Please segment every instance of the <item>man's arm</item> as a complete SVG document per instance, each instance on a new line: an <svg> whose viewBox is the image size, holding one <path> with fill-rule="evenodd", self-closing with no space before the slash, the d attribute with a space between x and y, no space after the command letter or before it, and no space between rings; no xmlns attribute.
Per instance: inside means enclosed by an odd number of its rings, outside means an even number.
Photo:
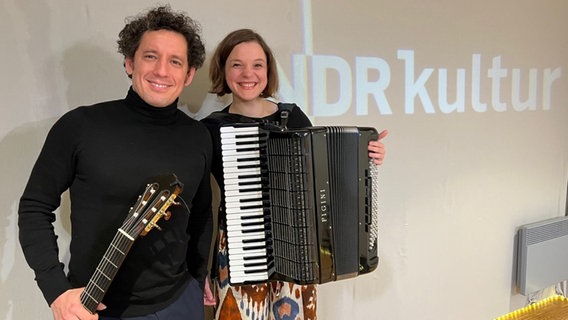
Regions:
<svg viewBox="0 0 568 320"><path fill-rule="evenodd" d="M53 224L56 219L54 212L59 206L61 195L69 186L72 180L74 170L73 149L73 142L71 137L75 136L73 120L64 115L51 129L31 173L28 183L20 200L18 213L19 239L26 260L35 273L35 279L49 305L64 292L71 288L63 269L63 265L59 259L59 249Z"/></svg>
<svg viewBox="0 0 568 320"><path fill-rule="evenodd" d="M192 201L190 217L188 229L190 236L190 240L188 248L187 262L190 273L197 279L203 290L205 278L208 272L207 268L209 257L212 238L213 226L211 178L210 174L212 151L212 146L209 133L205 132L205 140L207 164L203 171L200 185L199 186Z"/></svg>

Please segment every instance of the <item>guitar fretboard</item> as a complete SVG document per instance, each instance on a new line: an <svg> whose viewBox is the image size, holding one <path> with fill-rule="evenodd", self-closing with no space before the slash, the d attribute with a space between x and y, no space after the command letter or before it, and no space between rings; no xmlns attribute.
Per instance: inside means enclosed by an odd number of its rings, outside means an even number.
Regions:
<svg viewBox="0 0 568 320"><path fill-rule="evenodd" d="M135 239L130 236L125 232L119 229L96 269L93 275L81 295L80 299L85 308L94 314L98 305L101 301L130 249Z"/></svg>

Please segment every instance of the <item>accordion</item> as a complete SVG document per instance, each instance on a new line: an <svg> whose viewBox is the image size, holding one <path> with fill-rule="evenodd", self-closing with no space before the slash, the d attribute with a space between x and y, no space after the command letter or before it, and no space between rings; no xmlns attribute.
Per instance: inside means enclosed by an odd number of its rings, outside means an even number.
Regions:
<svg viewBox="0 0 568 320"><path fill-rule="evenodd" d="M318 284L350 278L373 271L378 265L378 189L377 166L369 159L367 146L370 140L376 140L378 135L374 128L360 127L316 127L283 130L265 125L248 123L227 125L220 127L224 186L224 198L226 214L229 281L232 285L279 280L302 284Z"/></svg>

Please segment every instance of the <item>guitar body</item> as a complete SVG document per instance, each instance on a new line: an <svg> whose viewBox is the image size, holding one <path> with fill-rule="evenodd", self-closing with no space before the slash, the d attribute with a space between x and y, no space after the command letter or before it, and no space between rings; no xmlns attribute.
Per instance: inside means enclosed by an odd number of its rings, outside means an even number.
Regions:
<svg viewBox="0 0 568 320"><path fill-rule="evenodd" d="M82 305L93 315L102 300L134 242L138 237L146 235L151 229L155 228L161 230L157 223L162 218L168 220L170 216L170 212L166 210L173 204L175 204L175 199L183 191L183 185L173 173L152 178L146 186L145 190L138 198L135 204L130 208L129 213L122 225L117 231L111 243L98 265L80 297Z"/></svg>

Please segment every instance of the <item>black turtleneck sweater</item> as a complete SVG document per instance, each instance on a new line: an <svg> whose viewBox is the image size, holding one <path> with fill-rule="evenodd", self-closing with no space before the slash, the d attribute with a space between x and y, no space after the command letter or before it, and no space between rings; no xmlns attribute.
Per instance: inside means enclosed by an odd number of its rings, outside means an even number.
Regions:
<svg viewBox="0 0 568 320"><path fill-rule="evenodd" d="M185 187L179 198L188 205L171 207L172 215L168 221L160 220L162 231L152 230L145 236L137 239L103 300L108 309L100 314L115 316L137 316L154 312L166 306L180 295L191 276L202 282L205 276L212 229L210 174L212 150L210 135L204 125L189 117L177 108L177 101L168 107L158 108L146 104L131 88L125 99L101 103L91 106L77 108L63 115L54 125L48 135L20 201L19 214L20 241L27 261L35 273L36 280L49 305L67 289L85 286L118 229L122 224L138 195L142 193L148 177L174 172ZM54 211L59 207L61 196L69 188L71 207L71 233L69 271L66 276L59 258L57 239L52 224L56 218Z"/></svg>

